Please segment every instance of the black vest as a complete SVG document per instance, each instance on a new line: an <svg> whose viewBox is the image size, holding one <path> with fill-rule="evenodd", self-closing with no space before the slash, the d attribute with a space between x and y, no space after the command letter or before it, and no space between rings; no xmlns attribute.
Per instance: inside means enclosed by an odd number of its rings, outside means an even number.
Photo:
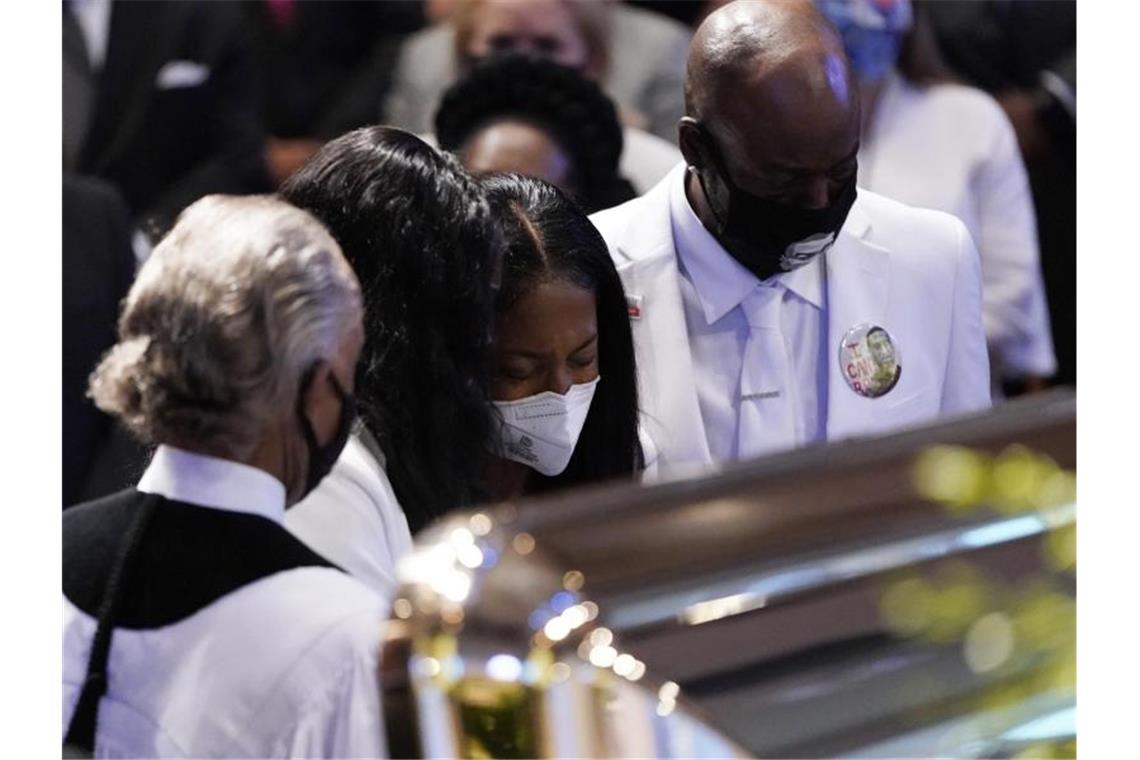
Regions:
<svg viewBox="0 0 1140 760"><path fill-rule="evenodd" d="M141 543L134 573L125 591L115 627L129 629L157 628L180 621L245 585L285 570L308 566L335 567L306 546L276 522L260 516L198 506L160 498ZM132 488L63 512L63 591L66 598L85 613L97 619L107 580L124 535L145 498L154 498Z"/></svg>

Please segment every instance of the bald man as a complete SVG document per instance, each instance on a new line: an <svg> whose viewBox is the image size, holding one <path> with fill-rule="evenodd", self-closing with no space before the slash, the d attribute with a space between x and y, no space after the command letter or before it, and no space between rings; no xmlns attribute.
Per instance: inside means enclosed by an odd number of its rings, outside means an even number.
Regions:
<svg viewBox="0 0 1140 760"><path fill-rule="evenodd" d="M839 38L810 2L738 1L711 14L697 31L690 49L685 82L686 115L678 124L683 163L646 195L591 217L607 241L626 288L640 369L644 428L660 468L746 459L819 442L880 433L990 406L989 373L982 319L979 256L962 222L947 214L912 208L855 187L860 121L858 94Z"/></svg>

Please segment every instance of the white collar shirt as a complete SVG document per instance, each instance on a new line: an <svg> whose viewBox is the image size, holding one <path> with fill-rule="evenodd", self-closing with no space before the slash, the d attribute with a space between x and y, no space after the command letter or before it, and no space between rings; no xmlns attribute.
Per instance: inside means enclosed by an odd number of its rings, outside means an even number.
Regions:
<svg viewBox="0 0 1140 760"><path fill-rule="evenodd" d="M190 452L168 445L162 445L157 448L148 467L136 487L141 492L159 495L171 500L211 508L257 515L281 524L284 520L286 489L280 481L263 470L232 461Z"/></svg>
<svg viewBox="0 0 1140 760"><path fill-rule="evenodd" d="M275 573L233 590L184 618L157 628L115 629L108 668L109 688L100 705L96 749L99 756L190 757L381 757L386 754L376 668L387 610L383 600L343 572L329 567L306 566ZM282 524L285 510L285 488L278 480L258 469L161 445L136 489L192 505L259 516ZM82 685L97 621L65 598L63 722L65 732Z"/></svg>
<svg viewBox="0 0 1140 760"><path fill-rule="evenodd" d="M111 0L71 0L70 7L82 33L91 69L97 71L103 67L109 40L112 5Z"/></svg>
<svg viewBox="0 0 1140 760"><path fill-rule="evenodd" d="M703 225L691 207L685 193L685 167L681 165L671 177L670 206L674 246L678 254L681 292L692 356L698 401L713 461L736 461L821 441L826 438L827 364L825 351L827 323L824 255L796 270L761 281L732 257ZM786 348L792 388L775 388L768 398L741 398L743 361L751 330L750 324L761 317L745 312L759 300L752 295L780 299L775 326ZM789 436L741 436L741 404L786 405L782 412L791 414L794 432ZM757 293L766 289L774 292L766 295Z"/></svg>

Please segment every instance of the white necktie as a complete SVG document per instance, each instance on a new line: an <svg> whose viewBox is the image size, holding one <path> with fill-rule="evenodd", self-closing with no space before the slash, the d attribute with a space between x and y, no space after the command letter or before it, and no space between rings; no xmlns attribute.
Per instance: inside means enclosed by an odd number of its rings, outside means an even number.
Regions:
<svg viewBox="0 0 1140 760"><path fill-rule="evenodd" d="M793 408L795 393L791 382L790 359L781 327L781 310L785 289L779 285L759 285L741 304L750 327L750 334L746 345L740 383L740 412L738 446L738 458L748 459L792 448L797 444Z"/></svg>

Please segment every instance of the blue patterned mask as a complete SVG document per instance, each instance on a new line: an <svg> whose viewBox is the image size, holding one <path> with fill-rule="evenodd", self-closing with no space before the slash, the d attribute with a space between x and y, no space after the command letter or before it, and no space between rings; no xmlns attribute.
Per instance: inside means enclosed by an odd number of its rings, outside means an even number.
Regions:
<svg viewBox="0 0 1140 760"><path fill-rule="evenodd" d="M910 28L912 21L912 12L909 0L817 0L817 5L841 35L850 64L858 79L863 82L879 82L888 75L897 60L904 34Z"/></svg>

